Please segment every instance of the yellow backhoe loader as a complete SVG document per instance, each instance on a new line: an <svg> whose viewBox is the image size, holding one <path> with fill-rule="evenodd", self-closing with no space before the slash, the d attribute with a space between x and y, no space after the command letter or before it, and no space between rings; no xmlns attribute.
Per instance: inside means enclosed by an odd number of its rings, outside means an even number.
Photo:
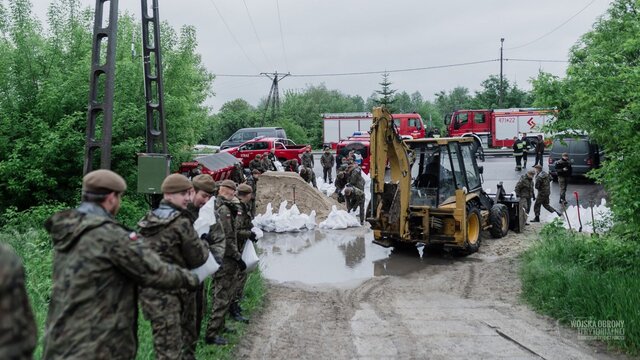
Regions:
<svg viewBox="0 0 640 360"><path fill-rule="evenodd" d="M403 140L398 133L391 116L386 109L378 107L373 109L373 122L371 128L370 148L371 152L370 173L372 181L372 198L368 208L367 219L374 232L374 243L387 247L399 247L421 243L431 248L441 248L465 255L476 252L480 246L481 232L487 229L495 239L506 235L510 228L518 232L523 224L517 198L507 196L499 183L497 193L492 197L482 189L482 168L477 165L473 138L434 138L410 140Z"/></svg>

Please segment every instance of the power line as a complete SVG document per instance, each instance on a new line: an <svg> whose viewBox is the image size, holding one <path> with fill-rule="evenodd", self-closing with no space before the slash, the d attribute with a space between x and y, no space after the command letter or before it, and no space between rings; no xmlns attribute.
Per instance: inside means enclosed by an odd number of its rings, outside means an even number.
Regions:
<svg viewBox="0 0 640 360"><path fill-rule="evenodd" d="M285 60L285 64L288 71L290 69L286 52L285 47L283 32L282 27L281 15L280 11L279 2L280 1L276 0L276 5L278 17L279 27L281 39L281 43L283 54Z"/></svg>
<svg viewBox="0 0 640 360"><path fill-rule="evenodd" d="M562 27L566 24L585 10L595 2L597 0L592 0L592 1L568 19L550 31L535 39L524 44L514 47L505 49L508 50L512 50L521 48L527 46L536 42L540 40L561 28Z"/></svg>
<svg viewBox="0 0 640 360"><path fill-rule="evenodd" d="M215 3L214 0L209 0L209 1L214 7L219 16L232 38L238 46L248 61L257 69L259 69L258 67L251 59L231 30L224 17L219 9Z"/></svg>
<svg viewBox="0 0 640 360"><path fill-rule="evenodd" d="M244 6L251 25L254 33L259 45L261 51L268 63L271 63L272 67L274 65L269 58L266 53L262 45L262 42L259 36L256 28L247 5L246 0L243 0Z"/></svg>
<svg viewBox="0 0 640 360"><path fill-rule="evenodd" d="M347 76L370 75L389 73L395 73L419 71L467 66L494 62L498 62L500 59L488 59L486 60L482 60L469 62L446 64L422 67L398 69L355 72L329 73L307 74L290 74L291 77L332 77ZM553 63L568 63L568 60L539 59L504 58L505 61L524 62ZM235 77L256 78L266 76L263 74L213 74L217 77Z"/></svg>

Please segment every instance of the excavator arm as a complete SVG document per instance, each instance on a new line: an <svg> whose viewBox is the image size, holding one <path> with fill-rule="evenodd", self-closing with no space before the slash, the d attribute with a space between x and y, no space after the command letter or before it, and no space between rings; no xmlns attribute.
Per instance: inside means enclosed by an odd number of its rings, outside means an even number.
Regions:
<svg viewBox="0 0 640 360"><path fill-rule="evenodd" d="M384 107L375 107L373 111L373 120L370 135L370 146L371 152L370 173L372 184L371 216L368 220L376 232L383 237L388 236L405 240L410 240L409 222L408 221L411 179L411 151L403 141L394 124L391 114ZM385 174L387 162L390 166L390 182L385 184Z"/></svg>

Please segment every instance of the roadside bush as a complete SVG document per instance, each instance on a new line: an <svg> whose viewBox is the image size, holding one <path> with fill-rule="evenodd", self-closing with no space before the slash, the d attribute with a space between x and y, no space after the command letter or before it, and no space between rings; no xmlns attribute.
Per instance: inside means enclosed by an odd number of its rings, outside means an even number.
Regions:
<svg viewBox="0 0 640 360"><path fill-rule="evenodd" d="M619 348L636 355L640 350L640 313L638 309L640 298L640 245L633 241L624 241L612 234L597 237L566 231L557 222L546 226L541 233L541 241L524 253L521 274L524 299L537 310L554 317L565 323L570 324L571 320L611 320L624 322L624 340L611 339L605 342Z"/></svg>

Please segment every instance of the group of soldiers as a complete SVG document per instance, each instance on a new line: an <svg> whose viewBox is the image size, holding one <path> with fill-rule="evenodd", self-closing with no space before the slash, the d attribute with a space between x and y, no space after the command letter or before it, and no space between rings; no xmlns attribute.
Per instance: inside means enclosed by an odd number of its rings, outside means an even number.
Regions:
<svg viewBox="0 0 640 360"><path fill-rule="evenodd" d="M544 207L547 211L557 213L559 217L563 214L554 208L550 205L550 188L551 178L549 174L544 171L541 164L536 164L532 169L528 170L526 174L522 175L516 185L515 192L520 200L520 206L528 216L531 208L531 200L535 200L534 207L534 212L535 216L532 222L540 222L541 207ZM563 205L567 204L565 199L568 179L571 175L571 166L568 153L563 153L561 159L557 161L554 165L556 169L560 186L560 198L559 203ZM534 186L537 191L537 197L534 191Z"/></svg>
<svg viewBox="0 0 640 360"><path fill-rule="evenodd" d="M516 164L515 171L521 171L524 167L526 170L527 166L528 154L529 150L533 149L535 156L535 160L534 165L543 165L543 156L545 147L542 135L538 135L536 140L531 141L527 137L527 133L523 133L515 137L512 148Z"/></svg>
<svg viewBox="0 0 640 360"><path fill-rule="evenodd" d="M251 229L253 188L247 183L237 184L231 179L216 183L210 175L197 175L190 180L181 174L172 174L163 181L161 188L163 197L158 207L148 212L138 223L138 232L128 228L115 221L127 185L122 177L109 170L96 170L83 177L81 203L77 208L57 212L46 221L45 228L53 240L53 282L44 336L43 359L134 358L137 350L137 329L138 305L151 324L155 354L157 359L195 359L196 345L205 311L206 296L203 282L212 275L211 310L205 334L206 344L226 345L225 332L234 331L225 326L225 316L228 312L234 320L247 322L239 306L247 276L241 254L247 241L257 241ZM24 270L18 258L8 246L0 244L0 315L0 359L14 359L31 358L36 342L36 327L24 286ZM207 233L199 237L193 226L200 210L214 195L216 220ZM11 296L3 295L9 290Z"/></svg>

